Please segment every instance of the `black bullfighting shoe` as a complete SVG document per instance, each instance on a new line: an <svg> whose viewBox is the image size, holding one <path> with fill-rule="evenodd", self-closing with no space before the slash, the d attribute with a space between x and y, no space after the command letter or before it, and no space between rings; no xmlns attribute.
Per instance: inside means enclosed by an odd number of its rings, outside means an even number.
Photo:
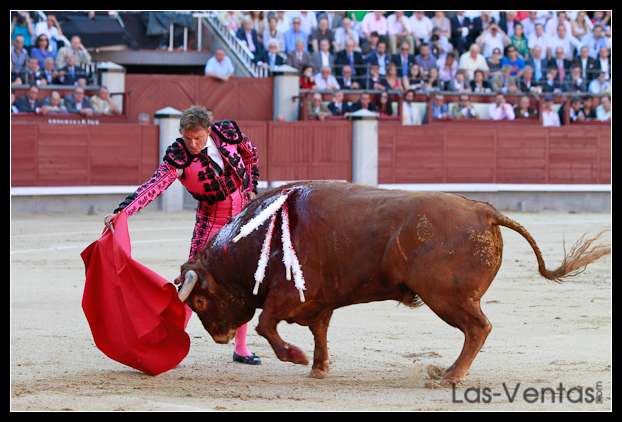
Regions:
<svg viewBox="0 0 622 422"><path fill-rule="evenodd" d="M248 356L242 356L238 354L234 351L233 356L233 361L235 362L252 365L261 365L261 360L254 352L252 355Z"/></svg>

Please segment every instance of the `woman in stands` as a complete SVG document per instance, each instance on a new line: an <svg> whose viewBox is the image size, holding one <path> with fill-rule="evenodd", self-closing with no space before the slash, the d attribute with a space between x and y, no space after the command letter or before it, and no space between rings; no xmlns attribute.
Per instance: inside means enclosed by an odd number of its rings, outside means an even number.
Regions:
<svg viewBox="0 0 622 422"><path fill-rule="evenodd" d="M38 60L40 68L43 69L45 65L45 59L50 58L55 59L55 53L49 50L49 39L45 34L41 34L36 38L35 47L31 49L31 53L30 54L31 58L35 58Z"/></svg>
<svg viewBox="0 0 622 422"><path fill-rule="evenodd" d="M183 112L180 121L180 132L182 137L176 139L167 149L164 155L162 164L157 168L152 177L124 200L114 211L114 215L105 216L106 225L112 224L116 214L124 211L129 217L144 208L178 179L198 202L195 226L190 247L189 260L194 260L205 247L210 239L256 195L259 174L256 148L240 130L235 121L222 121L212 122L211 112L200 106L193 106ZM256 365L261 363L259 357L248 351L246 343L248 324L244 324L236 330L233 358L235 362Z"/></svg>
<svg viewBox="0 0 622 422"><path fill-rule="evenodd" d="M424 80L423 73L420 66L417 64L413 64L409 70L409 75L404 77L403 85L406 90L412 89L416 91L421 89L424 85Z"/></svg>
<svg viewBox="0 0 622 422"><path fill-rule="evenodd" d="M392 104L389 98L389 94L386 92L384 92L379 95L378 99L377 108L381 116L392 116L393 114Z"/></svg>
<svg viewBox="0 0 622 422"><path fill-rule="evenodd" d="M388 65L386 77L382 80L382 84L386 90L397 90L401 91L403 89L402 85L401 80L398 75L396 63L391 63Z"/></svg>

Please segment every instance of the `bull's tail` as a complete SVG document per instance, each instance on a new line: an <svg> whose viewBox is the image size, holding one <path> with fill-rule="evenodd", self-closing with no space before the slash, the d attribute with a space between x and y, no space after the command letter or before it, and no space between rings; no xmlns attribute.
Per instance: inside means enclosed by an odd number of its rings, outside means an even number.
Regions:
<svg viewBox="0 0 622 422"><path fill-rule="evenodd" d="M525 238L531 246L537 258L539 272L544 278L558 282L563 282L568 278L580 274L588 265L602 257L611 253L611 248L607 245L593 243L607 230L604 230L592 237L586 238L585 233L573 246L567 253L564 245L564 257L560 266L554 270L548 270L545 265L541 252L535 240L527 230L522 225L496 211L494 218L494 224L509 228L517 232Z"/></svg>

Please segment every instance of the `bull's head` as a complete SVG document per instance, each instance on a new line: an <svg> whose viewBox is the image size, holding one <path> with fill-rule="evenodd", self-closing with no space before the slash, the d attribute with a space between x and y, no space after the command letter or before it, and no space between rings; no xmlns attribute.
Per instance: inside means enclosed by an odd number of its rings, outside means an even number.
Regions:
<svg viewBox="0 0 622 422"><path fill-rule="evenodd" d="M230 287L217 281L214 277L203 265L196 263L186 263L181 268L181 277L184 281L179 291L179 297L181 301L187 303L198 316L204 327L218 344L226 344L234 337L236 328L240 326L252 318L254 309L249 313L249 307L240 297L233 294Z"/></svg>

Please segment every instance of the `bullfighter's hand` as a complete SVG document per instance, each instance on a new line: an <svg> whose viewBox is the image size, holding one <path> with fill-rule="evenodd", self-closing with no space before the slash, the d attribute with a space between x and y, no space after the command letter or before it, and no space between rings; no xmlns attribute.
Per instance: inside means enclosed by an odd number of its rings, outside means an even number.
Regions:
<svg viewBox="0 0 622 422"><path fill-rule="evenodd" d="M111 229L112 232L113 228L113 222L116 217L119 213L117 212L118 213L106 215L105 220L105 225L106 227Z"/></svg>

